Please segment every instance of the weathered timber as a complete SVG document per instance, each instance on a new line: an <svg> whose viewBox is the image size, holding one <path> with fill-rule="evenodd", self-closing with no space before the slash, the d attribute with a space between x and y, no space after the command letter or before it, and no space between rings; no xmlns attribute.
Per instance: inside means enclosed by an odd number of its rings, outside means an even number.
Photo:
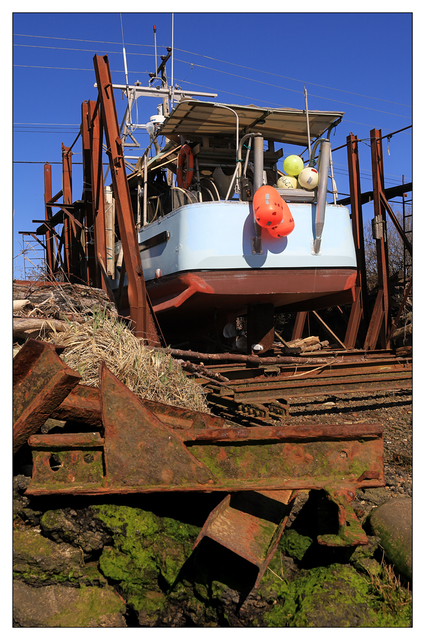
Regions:
<svg viewBox="0 0 425 640"><path fill-rule="evenodd" d="M13 297L14 301L23 300L27 300L36 307L41 307L47 317L58 317L58 311L67 314L71 313L85 315L91 315L94 309L106 309L110 312L116 314L117 312L115 305L103 290L83 285L66 283L29 281L13 281Z"/></svg>
<svg viewBox="0 0 425 640"><path fill-rule="evenodd" d="M288 356L263 357L229 353L213 354L202 353L189 350L187 351L169 348L165 350L174 357L199 360L209 362L219 361L246 362L259 365L266 364L327 364L333 360L333 358L320 358L309 359L304 357Z"/></svg>
<svg viewBox="0 0 425 640"><path fill-rule="evenodd" d="M68 325L63 321L51 318L37 318L19 317L21 318L13 317L13 338L23 338L34 337L41 332L47 332L52 331L61 332L65 331Z"/></svg>

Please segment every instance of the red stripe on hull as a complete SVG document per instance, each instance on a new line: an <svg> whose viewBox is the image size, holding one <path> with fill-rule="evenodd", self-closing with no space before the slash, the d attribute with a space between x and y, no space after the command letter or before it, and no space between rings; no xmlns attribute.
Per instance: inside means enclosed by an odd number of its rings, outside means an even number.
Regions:
<svg viewBox="0 0 425 640"><path fill-rule="evenodd" d="M288 310L309 310L350 303L354 300L354 288L357 271L352 268L319 268L321 269L265 270L206 271L175 274L147 282L147 287L155 313L161 315L178 311L180 317L185 309L192 316L216 308L244 313L248 305L272 303L275 308L284 307Z"/></svg>

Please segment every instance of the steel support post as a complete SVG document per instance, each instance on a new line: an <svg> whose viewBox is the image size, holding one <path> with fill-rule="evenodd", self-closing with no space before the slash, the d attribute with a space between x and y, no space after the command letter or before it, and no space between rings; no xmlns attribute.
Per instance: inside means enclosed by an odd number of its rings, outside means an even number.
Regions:
<svg viewBox="0 0 425 640"><path fill-rule="evenodd" d="M377 261L378 281L378 287L383 295L378 297L374 306L379 307L379 312L372 314L381 319L379 329L381 348L389 348L388 332L389 324L390 299L389 284L388 253L386 233L386 212L381 198L384 194L384 177L383 164L382 141L381 131L373 128L370 133L371 145L372 172L373 186L374 212L373 224L375 231ZM374 349L376 346L376 342L370 340L371 336L377 336L377 328L372 332L368 331L364 347L366 349Z"/></svg>
<svg viewBox="0 0 425 640"><path fill-rule="evenodd" d="M92 177L92 162L90 128L89 103L87 101L82 104L82 150L83 160L83 195L85 223L84 226L84 247L85 257L84 278L88 285L98 286L96 274L95 247L93 239L94 234L93 227L93 200Z"/></svg>
<svg viewBox="0 0 425 640"><path fill-rule="evenodd" d="M347 150L349 175L351 215L354 241L356 253L358 271L357 276L355 294L355 300L352 306L344 342L349 350L355 346L360 326L361 320L367 325L368 319L367 296L367 284L365 262L363 222L361 199L360 173L358 149L358 138L351 133L347 137Z"/></svg>
<svg viewBox="0 0 425 640"><path fill-rule="evenodd" d="M69 147L65 147L62 142L62 167L63 199L64 204L72 204L72 153ZM71 234L69 218L66 213L64 213L63 224L63 231L64 263L65 273L69 281L71 274L71 254L72 250L71 245Z"/></svg>
<svg viewBox="0 0 425 640"><path fill-rule="evenodd" d="M305 323L308 313L307 311L297 312L292 334L291 341L302 337L303 332Z"/></svg>
<svg viewBox="0 0 425 640"><path fill-rule="evenodd" d="M109 68L108 57L95 55L93 59L101 109L102 122L105 134L113 184L114 193L116 200L116 210L128 280L128 297L130 309L130 316L136 336L143 338L147 343L160 345L160 341L152 309L149 304L144 278L132 208L129 187L126 174L123 151L116 111L112 81Z"/></svg>
<svg viewBox="0 0 425 640"><path fill-rule="evenodd" d="M102 276L101 270L99 266L99 255L104 265L106 262L106 239L105 216L105 205L104 188L102 164L102 151L103 131L102 122L99 109L99 104L93 101L88 101L88 115L90 136L92 201L92 209L91 218L93 225L93 235L95 263L95 276L96 286L106 291L108 290L106 282Z"/></svg>
<svg viewBox="0 0 425 640"><path fill-rule="evenodd" d="M45 219L48 223L52 217L52 208L48 204L52 198L52 184L51 165L45 162L44 169L44 189L45 211ZM46 224L46 260L48 268L48 279L51 280L54 272L53 256L54 252L53 241L53 235L50 227Z"/></svg>

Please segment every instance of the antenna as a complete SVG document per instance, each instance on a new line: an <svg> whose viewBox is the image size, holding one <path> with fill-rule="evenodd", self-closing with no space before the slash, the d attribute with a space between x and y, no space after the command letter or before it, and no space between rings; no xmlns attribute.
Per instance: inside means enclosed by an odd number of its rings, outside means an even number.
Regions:
<svg viewBox="0 0 425 640"><path fill-rule="evenodd" d="M305 85L304 86L304 92L305 104L306 118L307 130L308 142L309 162L311 158L311 151L310 132L309 113L308 108L307 95L307 91Z"/></svg>
<svg viewBox="0 0 425 640"><path fill-rule="evenodd" d="M172 13L172 47L171 68L171 109L173 109L174 105L174 13Z"/></svg>
<svg viewBox="0 0 425 640"><path fill-rule="evenodd" d="M157 66L157 48L156 31L156 27L154 24L153 28L154 34L154 38L155 56L155 76L158 67Z"/></svg>
<svg viewBox="0 0 425 640"><path fill-rule="evenodd" d="M123 46L123 51L124 67L126 83L126 86L128 86L128 73L126 57L126 51L124 47Z"/></svg>
<svg viewBox="0 0 425 640"><path fill-rule="evenodd" d="M122 37L123 51L124 65L126 84L127 87L128 85L128 75L126 58L126 54L124 44L124 35L122 17L121 12L120 15L120 20Z"/></svg>

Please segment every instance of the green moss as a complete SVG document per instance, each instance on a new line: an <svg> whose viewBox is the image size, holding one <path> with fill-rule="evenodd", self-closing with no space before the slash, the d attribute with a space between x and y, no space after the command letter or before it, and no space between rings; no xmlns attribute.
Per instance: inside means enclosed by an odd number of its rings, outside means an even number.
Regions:
<svg viewBox="0 0 425 640"><path fill-rule="evenodd" d="M97 585L106 584L105 578L98 570L97 566L93 564L85 564L80 550L65 543L58 545L49 539L44 537L37 530L15 530L13 544L14 557L13 576L31 584L48 584L55 583L60 584L67 583L75 585Z"/></svg>
<svg viewBox="0 0 425 640"><path fill-rule="evenodd" d="M302 535L292 528L285 531L279 546L284 552L287 555L298 561L302 560L305 554L313 542L312 538Z"/></svg>
<svg viewBox="0 0 425 640"><path fill-rule="evenodd" d="M317 567L303 573L300 578L291 583L283 583L279 589L277 602L271 611L265 614L265 623L271 627L407 627L411 625L411 605L406 601L406 607L393 607L383 600L381 592L376 583L356 572L352 567L345 565L331 565L327 567Z"/></svg>
<svg viewBox="0 0 425 640"><path fill-rule="evenodd" d="M78 598L73 599L68 609L64 609L50 618L46 626L51 627L89 627L104 626L99 624L105 617L106 612L109 619L116 615L122 615L125 611L125 605L122 601L112 590L87 587L82 586L78 591Z"/></svg>
<svg viewBox="0 0 425 640"><path fill-rule="evenodd" d="M98 518L106 524L113 537L113 546L104 548L99 561L100 570L109 579L119 584L121 590L128 601L137 611L142 611L153 616L165 605L165 594L175 581L181 568L191 553L193 543L200 529L169 518L160 518L154 514L140 509L124 506L101 505L93 507Z"/></svg>

